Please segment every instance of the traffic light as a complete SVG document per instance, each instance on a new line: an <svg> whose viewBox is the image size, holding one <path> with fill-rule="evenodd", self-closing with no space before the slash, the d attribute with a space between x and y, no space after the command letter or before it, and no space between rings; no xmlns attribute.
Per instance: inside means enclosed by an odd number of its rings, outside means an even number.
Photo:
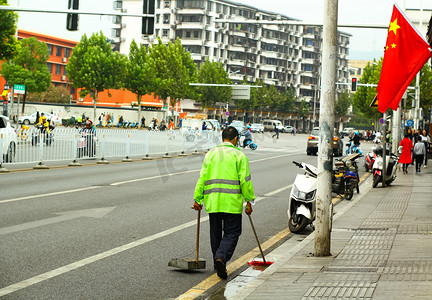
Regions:
<svg viewBox="0 0 432 300"><path fill-rule="evenodd" d="M78 18L79 18L78 14L67 13L67 22L66 26L67 30L72 31L77 31L78 29ZM79 0L69 0L68 3L68 9L78 10L79 8Z"/></svg>
<svg viewBox="0 0 432 300"><path fill-rule="evenodd" d="M151 17L143 17L142 20L142 34L149 35L153 35L154 31L154 27L155 1L153 0L143 0L143 14L147 14L154 15Z"/></svg>
<svg viewBox="0 0 432 300"><path fill-rule="evenodd" d="M357 78L352 78L352 92L356 92L357 88Z"/></svg>

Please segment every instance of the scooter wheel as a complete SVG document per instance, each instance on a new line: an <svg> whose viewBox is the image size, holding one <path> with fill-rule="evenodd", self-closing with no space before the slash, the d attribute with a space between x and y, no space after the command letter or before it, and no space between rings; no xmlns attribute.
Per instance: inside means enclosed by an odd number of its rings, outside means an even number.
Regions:
<svg viewBox="0 0 432 300"><path fill-rule="evenodd" d="M298 215L297 218L298 222L294 222L292 216L289 220L289 225L288 223L289 230L293 233L299 233L303 231L307 225L308 223L308 221L306 217L302 215Z"/></svg>
<svg viewBox="0 0 432 300"><path fill-rule="evenodd" d="M251 142L250 147L252 150L256 150L257 149L257 145L253 143L252 144Z"/></svg>
<svg viewBox="0 0 432 300"><path fill-rule="evenodd" d="M377 187L379 182L380 182L380 178L379 176L375 176L374 178L373 176L373 182L372 187L375 188Z"/></svg>
<svg viewBox="0 0 432 300"><path fill-rule="evenodd" d="M353 196L353 188L350 184L349 186L347 186L345 191L344 198L347 200L351 200Z"/></svg>

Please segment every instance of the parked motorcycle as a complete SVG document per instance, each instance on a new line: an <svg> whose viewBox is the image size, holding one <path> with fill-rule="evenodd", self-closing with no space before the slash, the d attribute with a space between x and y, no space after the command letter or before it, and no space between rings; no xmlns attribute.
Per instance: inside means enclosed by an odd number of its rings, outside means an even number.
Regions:
<svg viewBox="0 0 432 300"><path fill-rule="evenodd" d="M346 200L351 200L354 193L354 188L359 194L359 183L358 168L356 158L361 155L359 153L355 153L348 156L342 159L339 159L335 164L335 170L333 171L332 184L332 192L333 192L341 196L343 195Z"/></svg>
<svg viewBox="0 0 432 300"><path fill-rule="evenodd" d="M377 187L379 183L383 181L383 147L377 147L374 151L376 155L376 159L373 165L373 185L372 183L373 188ZM386 185L390 185L394 181L396 177L396 173L398 162L399 157L387 150L386 153Z"/></svg>
<svg viewBox="0 0 432 300"><path fill-rule="evenodd" d="M375 147L373 147L371 152L367 153L366 157L365 155L365 160L364 165L366 172L370 172L368 171L372 170L373 165L376 159L376 154L374 152Z"/></svg>
<svg viewBox="0 0 432 300"><path fill-rule="evenodd" d="M289 207L287 212L288 216L288 222L289 230L294 233L298 233L304 230L307 225L311 224L312 228L315 228L311 223L315 220L316 212L316 201L317 179L317 168L304 162L300 163L293 161L293 164L304 170L304 174L297 174L290 193Z"/></svg>

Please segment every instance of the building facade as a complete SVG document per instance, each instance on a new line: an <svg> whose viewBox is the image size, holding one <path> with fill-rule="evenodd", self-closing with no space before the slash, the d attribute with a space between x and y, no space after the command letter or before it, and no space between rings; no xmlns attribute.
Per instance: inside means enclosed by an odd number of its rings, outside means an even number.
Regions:
<svg viewBox="0 0 432 300"><path fill-rule="evenodd" d="M125 54L129 54L129 45L133 39L138 43L149 45L157 41L158 36L165 43L180 38L183 46L190 52L195 62L199 64L208 59L223 63L234 83L242 82L245 77L249 83L261 80L267 85L274 85L279 89L293 88L300 101L305 100L310 105L311 113L319 114L319 104L321 68L322 27L256 23L256 19L267 21L300 21L275 12L261 10L248 5L226 0L114 0L114 8L128 13L149 13L144 7L148 1L154 1L155 14L154 23L154 34L149 35L142 31L142 19L131 17L118 17L114 19L113 37L116 49ZM337 65L337 82L349 83L348 55L350 35L339 31L338 36L339 47Z"/></svg>

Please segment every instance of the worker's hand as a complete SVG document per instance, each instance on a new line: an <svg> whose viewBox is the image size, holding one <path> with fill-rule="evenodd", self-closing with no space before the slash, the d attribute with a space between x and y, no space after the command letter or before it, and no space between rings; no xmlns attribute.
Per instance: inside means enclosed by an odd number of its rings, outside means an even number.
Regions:
<svg viewBox="0 0 432 300"><path fill-rule="evenodd" d="M247 202L245 208L245 212L248 216L249 215L253 212L252 206L250 202Z"/></svg>
<svg viewBox="0 0 432 300"><path fill-rule="evenodd" d="M198 211L202 209L202 205L198 204L195 200L192 207L193 209Z"/></svg>

